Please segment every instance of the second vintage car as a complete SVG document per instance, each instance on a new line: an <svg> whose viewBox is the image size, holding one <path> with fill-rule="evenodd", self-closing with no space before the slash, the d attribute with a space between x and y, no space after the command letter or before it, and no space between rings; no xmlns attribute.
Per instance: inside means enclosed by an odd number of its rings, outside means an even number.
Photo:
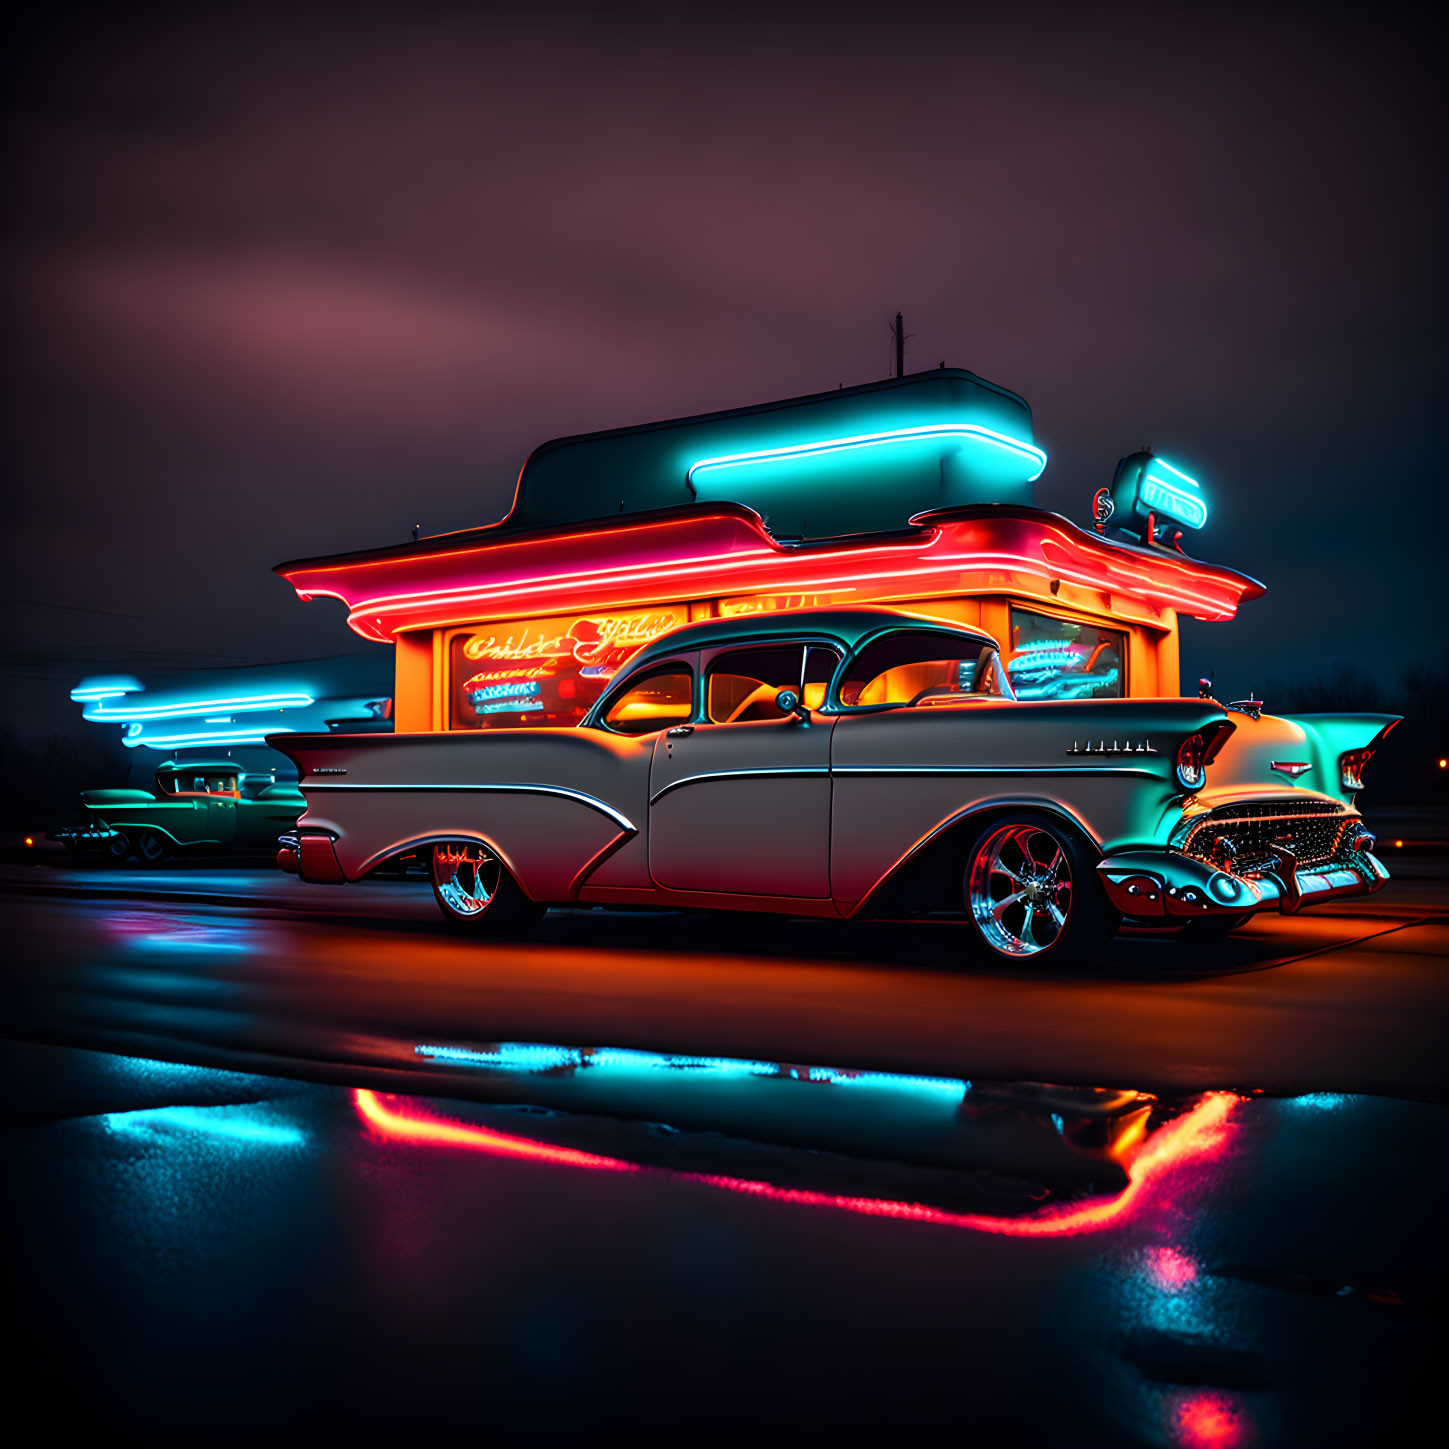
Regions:
<svg viewBox="0 0 1449 1449"><path fill-rule="evenodd" d="M291 827L306 804L294 785L275 782L271 774L246 776L234 760L210 763L164 763L155 770L156 793L134 788L93 789L80 794L88 822L83 828L53 832L53 837L73 851L96 849L117 863L133 856L151 865L174 853L192 851L257 850L274 848L279 832Z"/></svg>
<svg viewBox="0 0 1449 1449"><path fill-rule="evenodd" d="M964 626L876 607L704 620L677 628L634 654L578 727L373 736L273 736L269 742L296 762L307 806L278 861L310 881L355 881L402 854L430 853L435 897L448 918L485 931L517 928L556 904L696 907L827 916L956 910L988 951L1012 960L1076 957L1100 950L1125 918L1181 924L1198 934L1229 930L1263 908L1284 910L1379 889L1388 877L1354 803L1365 764L1396 718L1372 715L1271 718L1253 701L1226 707L1211 699L1016 701L995 640Z"/></svg>

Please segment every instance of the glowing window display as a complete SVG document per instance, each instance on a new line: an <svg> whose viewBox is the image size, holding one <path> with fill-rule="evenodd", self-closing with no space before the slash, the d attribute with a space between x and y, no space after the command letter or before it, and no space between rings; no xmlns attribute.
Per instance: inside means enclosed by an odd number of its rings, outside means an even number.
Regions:
<svg viewBox="0 0 1449 1449"><path fill-rule="evenodd" d="M1118 698L1126 696L1126 635L1122 632L1072 620L1058 618L1015 606L1010 609L1011 645L1007 668L1016 697L1021 700Z"/></svg>
<svg viewBox="0 0 1449 1449"><path fill-rule="evenodd" d="M451 729L483 729L541 725L568 726L576 724L601 695L620 665L642 645L689 620L685 606L663 606L648 610L491 623L460 632L449 642Z"/></svg>

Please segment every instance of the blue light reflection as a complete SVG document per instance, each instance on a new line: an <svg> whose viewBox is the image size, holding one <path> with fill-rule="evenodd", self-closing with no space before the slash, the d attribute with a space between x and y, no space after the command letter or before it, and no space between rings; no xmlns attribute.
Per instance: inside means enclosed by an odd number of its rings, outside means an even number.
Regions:
<svg viewBox="0 0 1449 1449"><path fill-rule="evenodd" d="M261 1146L295 1147L307 1144L307 1134L295 1125L275 1118L264 1108L253 1105L207 1107L172 1107L103 1114L100 1120L106 1131L116 1135L161 1141L171 1134L198 1134L230 1143Z"/></svg>
<svg viewBox="0 0 1449 1449"><path fill-rule="evenodd" d="M707 1073L716 1077L788 1078L809 1083L837 1085L924 1096L950 1104L959 1103L971 1088L970 1081L822 1067L806 1067L748 1059L662 1054L616 1047L578 1048L532 1043L502 1043L482 1049L426 1044L414 1046L415 1055L431 1060L499 1070L539 1073L567 1070L634 1072L670 1071Z"/></svg>

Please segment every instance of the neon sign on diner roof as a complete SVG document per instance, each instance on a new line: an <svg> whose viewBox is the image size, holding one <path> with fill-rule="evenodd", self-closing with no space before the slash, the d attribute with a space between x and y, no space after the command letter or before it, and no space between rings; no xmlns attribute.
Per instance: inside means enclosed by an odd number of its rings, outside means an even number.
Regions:
<svg viewBox="0 0 1449 1449"><path fill-rule="evenodd" d="M1139 496L1144 507L1164 514L1189 527L1200 528L1207 522L1207 507L1196 481L1160 457L1153 457L1143 473Z"/></svg>
<svg viewBox="0 0 1449 1449"><path fill-rule="evenodd" d="M838 600L999 591L1011 575L1076 584L1144 604L1146 619L1165 608L1212 620L1231 619L1242 599L1261 595L1262 586L1235 571L1103 540L1050 513L1002 506L920 518L916 535L876 542L827 541L799 548L772 538L757 515L735 505L607 527L567 528L522 538L489 538L429 553L401 550L350 562L307 561L278 567L303 599L334 596L349 607L348 624L363 637L389 643L399 630L450 627L485 619L638 608L720 596L828 593Z"/></svg>
<svg viewBox="0 0 1449 1449"><path fill-rule="evenodd" d="M944 422L878 432L816 440L775 448L717 456L698 460L687 469L687 477L692 485L708 473L773 464L786 464L811 458L933 442L966 442L1020 457L1033 469L1024 481L1033 482L1046 467L1047 453L1034 445L977 424Z"/></svg>

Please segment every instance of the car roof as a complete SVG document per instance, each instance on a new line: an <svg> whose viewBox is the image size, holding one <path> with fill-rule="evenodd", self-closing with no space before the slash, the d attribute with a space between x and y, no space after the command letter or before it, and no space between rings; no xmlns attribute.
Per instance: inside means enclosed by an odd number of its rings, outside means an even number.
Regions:
<svg viewBox="0 0 1449 1449"><path fill-rule="evenodd" d="M241 768L236 761L219 762L166 762L156 767L156 774L171 773L241 773Z"/></svg>
<svg viewBox="0 0 1449 1449"><path fill-rule="evenodd" d="M999 647L991 636L978 629L952 621L889 608L864 606L849 609L825 608L737 615L691 622L658 636L626 661L630 670L655 658L665 658L685 650L756 641L765 642L806 637L830 639L849 650L865 638L887 627L928 627L964 635L981 646Z"/></svg>

